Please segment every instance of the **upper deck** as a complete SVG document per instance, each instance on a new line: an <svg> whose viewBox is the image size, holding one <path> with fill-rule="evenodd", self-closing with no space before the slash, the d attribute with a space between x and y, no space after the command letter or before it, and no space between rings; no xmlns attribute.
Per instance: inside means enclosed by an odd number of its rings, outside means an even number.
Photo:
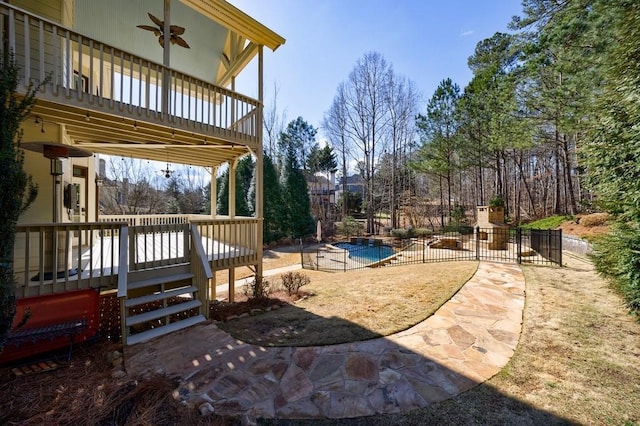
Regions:
<svg viewBox="0 0 640 426"><path fill-rule="evenodd" d="M46 122L62 124L66 143L94 152L163 161L170 157L173 162L204 166L212 166L231 161L250 151L254 152L261 146L262 106L260 101L200 79L74 31L57 23L5 3L0 3L2 33L5 35L4 48L14 54L19 65L23 84L19 89L24 94L29 84L47 81L37 95L38 101L32 113Z"/></svg>

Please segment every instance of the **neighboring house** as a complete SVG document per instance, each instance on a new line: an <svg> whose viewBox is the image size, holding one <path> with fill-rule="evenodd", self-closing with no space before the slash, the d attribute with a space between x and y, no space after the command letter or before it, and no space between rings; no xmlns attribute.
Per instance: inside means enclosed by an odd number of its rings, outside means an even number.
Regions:
<svg viewBox="0 0 640 426"><path fill-rule="evenodd" d="M354 174L346 178L346 187L342 178L337 179L336 186L336 197L338 200L341 199L343 192L347 191L353 193L360 194L363 200L365 200L365 181L359 174Z"/></svg>
<svg viewBox="0 0 640 426"><path fill-rule="evenodd" d="M22 73L24 92L29 82L50 79L40 92L31 116L23 124L26 169L41 188L37 200L20 218L15 251L15 270L18 281L17 296L21 299L37 296L63 294L71 290L116 288L123 314L124 342L130 344L196 323L208 317L207 303L215 297L215 270L228 270L231 284L236 266L249 266L262 273L262 172L263 59L265 47L275 51L286 40L224 0L12 0L10 5L1 1L3 47L14 52ZM225 163L234 168L238 159L249 153L255 157L257 171L256 218L236 217L231 198L229 216L173 215L100 216L97 198L99 183L95 153L207 167L214 171ZM251 63L256 75L257 99L236 92L236 77ZM157 314L135 315L131 309L140 304L161 303ZM166 304L169 297L189 301L181 306ZM182 311L197 313L188 320L176 320ZM216 197L211 197L211 212L215 212ZM152 320L155 328L143 327ZM210 191L215 194L215 178Z"/></svg>
<svg viewBox="0 0 640 426"><path fill-rule="evenodd" d="M329 179L321 174L315 174L307 173L305 177L312 206L319 205L321 206L332 207L336 205L335 175L333 172Z"/></svg>

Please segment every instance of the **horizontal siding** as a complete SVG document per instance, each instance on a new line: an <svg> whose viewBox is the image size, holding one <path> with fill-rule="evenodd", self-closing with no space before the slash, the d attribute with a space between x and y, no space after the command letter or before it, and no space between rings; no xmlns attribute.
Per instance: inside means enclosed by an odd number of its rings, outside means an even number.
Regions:
<svg viewBox="0 0 640 426"><path fill-rule="evenodd" d="M63 23L63 19L62 4L61 0L12 0L11 4L15 6L41 16L58 23Z"/></svg>

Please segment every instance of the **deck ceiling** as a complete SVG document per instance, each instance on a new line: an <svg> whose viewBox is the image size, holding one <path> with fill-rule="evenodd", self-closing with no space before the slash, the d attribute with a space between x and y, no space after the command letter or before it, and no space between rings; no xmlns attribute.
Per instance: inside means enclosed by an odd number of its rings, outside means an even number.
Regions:
<svg viewBox="0 0 640 426"><path fill-rule="evenodd" d="M78 109L65 109L59 104L39 100L31 113L49 123L58 123L63 126L71 145L95 153L206 167L216 166L232 162L251 151L248 146L212 138L204 133L189 132L144 121L137 121L91 111L89 118Z"/></svg>

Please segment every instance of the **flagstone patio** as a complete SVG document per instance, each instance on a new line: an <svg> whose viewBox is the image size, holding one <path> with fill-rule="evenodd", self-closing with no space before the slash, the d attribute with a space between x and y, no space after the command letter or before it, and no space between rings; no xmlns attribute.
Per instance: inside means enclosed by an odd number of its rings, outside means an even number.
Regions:
<svg viewBox="0 0 640 426"><path fill-rule="evenodd" d="M431 317L409 329L393 335L367 341L319 347L282 348L262 347L237 341L212 323L204 324L141 344L125 348L125 364L128 373L133 375L156 372L179 377L182 384L178 393L185 399L196 404L209 402L220 415L243 415L249 418L346 418L407 411L455 396L487 380L500 371L513 355L520 335L525 295L524 277L518 265L482 262L473 278Z"/></svg>

